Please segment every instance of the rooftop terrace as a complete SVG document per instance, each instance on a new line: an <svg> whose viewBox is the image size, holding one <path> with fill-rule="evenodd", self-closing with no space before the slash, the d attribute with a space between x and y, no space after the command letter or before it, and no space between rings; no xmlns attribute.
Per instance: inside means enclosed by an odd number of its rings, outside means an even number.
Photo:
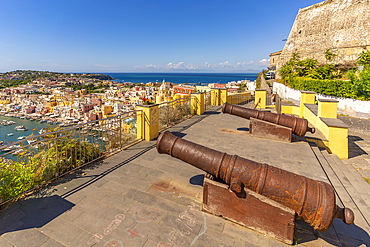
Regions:
<svg viewBox="0 0 370 247"><path fill-rule="evenodd" d="M202 212L202 189L204 172L182 161L156 153L155 140L142 142L63 178L26 198L10 204L0 212L0 247L12 246L74 246L145 246L286 246L284 243L219 217ZM344 163L335 156L328 153L302 138L295 137L292 143L287 143L250 137L248 133L249 121L241 118L220 113L220 107L213 107L203 115L193 117L168 129L174 134L187 140L224 152L241 156L262 163L266 163L311 178L330 183L336 191L338 205L351 208L355 215L355 224L348 226L336 218L328 232L319 232L314 230L304 222L297 220L295 230L295 241L300 246L370 246L370 199L369 195L370 187L348 161ZM195 224L184 225L185 218L194 220Z"/></svg>

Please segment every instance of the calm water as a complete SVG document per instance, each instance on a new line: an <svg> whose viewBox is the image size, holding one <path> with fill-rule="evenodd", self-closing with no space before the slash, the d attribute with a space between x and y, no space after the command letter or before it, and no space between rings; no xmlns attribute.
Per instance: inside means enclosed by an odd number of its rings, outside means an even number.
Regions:
<svg viewBox="0 0 370 247"><path fill-rule="evenodd" d="M224 84L231 81L245 80L246 79L252 81L256 80L258 73L196 73L103 73L110 76L121 82L143 83L152 82L161 82L164 80L167 82L176 83L174 84L187 83L192 84L199 83L202 85L206 85L209 83L217 83Z"/></svg>
<svg viewBox="0 0 370 247"><path fill-rule="evenodd" d="M2 120L12 121L16 122L16 124L8 125L9 126L0 125L0 140L5 141L5 138L6 139L8 143L18 141L17 138L21 136L28 136L32 134L32 130L33 128L37 128L38 129L34 131L34 135L39 135L38 131L43 128L46 128L50 126L56 127L58 125L52 125L45 123L41 123L36 121L32 121L24 119L17 118L11 117L0 116L0 122L2 122ZM18 131L14 129L15 127L20 125L24 125L29 130L25 131ZM7 136L8 133L13 133L13 136Z"/></svg>

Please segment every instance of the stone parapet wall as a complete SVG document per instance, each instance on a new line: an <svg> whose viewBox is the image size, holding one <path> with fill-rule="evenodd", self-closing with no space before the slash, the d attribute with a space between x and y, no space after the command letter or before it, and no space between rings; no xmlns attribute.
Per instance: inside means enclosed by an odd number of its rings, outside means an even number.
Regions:
<svg viewBox="0 0 370 247"><path fill-rule="evenodd" d="M336 64L351 65L355 64L358 55L363 51L370 48L370 0L328 0L299 10L285 46L277 62L277 70L290 59L294 52L299 53L302 59L311 58L315 58L322 64L327 63L324 54L329 49L338 55L333 62Z"/></svg>

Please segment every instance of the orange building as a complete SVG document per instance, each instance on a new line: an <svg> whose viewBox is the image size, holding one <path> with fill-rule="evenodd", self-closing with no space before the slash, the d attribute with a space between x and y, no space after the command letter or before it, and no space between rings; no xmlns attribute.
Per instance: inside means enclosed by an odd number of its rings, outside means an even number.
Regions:
<svg viewBox="0 0 370 247"><path fill-rule="evenodd" d="M195 88L191 86L173 86L173 91L175 94L178 93L189 94L193 92Z"/></svg>

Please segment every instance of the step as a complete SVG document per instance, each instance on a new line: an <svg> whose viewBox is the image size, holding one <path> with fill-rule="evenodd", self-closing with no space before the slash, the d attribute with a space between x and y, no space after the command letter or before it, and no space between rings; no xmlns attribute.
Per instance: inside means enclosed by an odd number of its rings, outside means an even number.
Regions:
<svg viewBox="0 0 370 247"><path fill-rule="evenodd" d="M369 194L370 190L366 191L355 176L354 176L352 172L356 172L359 176L359 173L355 170L353 166L349 164L350 167L346 166L345 163L340 160L338 156L334 154L329 155L336 164L341 171L346 177L350 182L355 190L354 195L351 189L347 189L359 210L362 211L358 213L361 213L364 218L360 217L361 218L356 218L356 212L355 215L355 225L359 226L362 228L357 227L356 229L359 234L366 245L370 247L370 239L369 232L370 234L370 229L369 225L370 221L369 214L370 216L370 205L369 207L370 198ZM344 228L344 232L347 232L347 228L346 228L341 225L335 224L334 226L337 232ZM362 219L368 223L362 222ZM360 179L362 178L360 175ZM360 199L357 198L360 197Z"/></svg>
<svg viewBox="0 0 370 247"><path fill-rule="evenodd" d="M344 206L342 200L345 198L342 198L342 193L347 194L339 180L336 176L319 149L315 144L311 144L311 147L327 177L329 182L332 186L336 194L336 201L338 205L342 207Z"/></svg>
<svg viewBox="0 0 370 247"><path fill-rule="evenodd" d="M336 194L337 201L337 205L341 207L345 206L349 208L354 212L355 218L355 224L349 226L338 220L333 221L333 226L338 234L350 237L355 239L359 239L370 246L370 237L369 239L370 228L367 222L345 188L324 156L317 146L313 143L310 143L312 150L316 156L328 178Z"/></svg>
<svg viewBox="0 0 370 247"><path fill-rule="evenodd" d="M340 160L338 156L334 154L329 154L332 158L340 168L349 180L356 190L361 196L362 198L366 203L369 208L370 208L370 185L366 182L352 165L348 166L344 163L345 159L344 161ZM360 177L355 177L354 173L358 173L356 174ZM370 221L369 217L367 220Z"/></svg>
<svg viewBox="0 0 370 247"><path fill-rule="evenodd" d="M354 176L364 189L366 191L370 193L370 184L367 183L367 182L361 175L353 166L348 160L342 160L342 161L347 168L349 169L353 176Z"/></svg>
<svg viewBox="0 0 370 247"><path fill-rule="evenodd" d="M324 157L327 161L342 184L344 188L347 192L353 201L355 205L356 205L367 222L369 223L368 220L370 220L370 208L363 198L361 187L356 185L356 180L352 177L349 175L353 175L348 171L346 171L347 169L342 162L339 164L335 161L331 155L325 150L323 151L322 152ZM344 171L349 174L347 176ZM359 190L355 189L358 188ZM354 184L351 183L353 182Z"/></svg>

